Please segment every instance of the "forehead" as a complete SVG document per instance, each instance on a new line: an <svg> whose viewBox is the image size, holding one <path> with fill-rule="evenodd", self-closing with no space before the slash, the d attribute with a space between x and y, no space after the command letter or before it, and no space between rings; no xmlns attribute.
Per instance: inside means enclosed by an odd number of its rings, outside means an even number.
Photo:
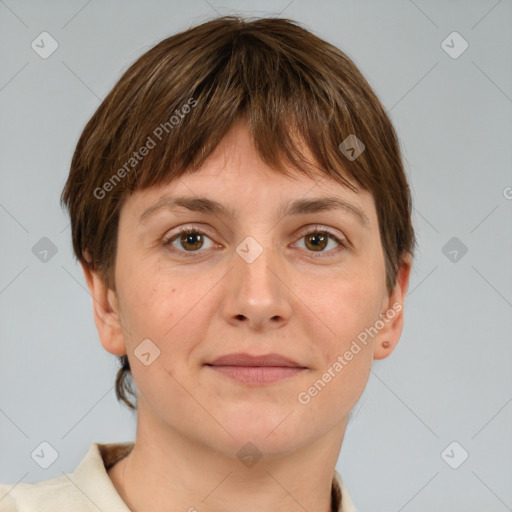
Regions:
<svg viewBox="0 0 512 512"><path fill-rule="evenodd" d="M317 199L317 211L329 209L329 207L343 207L340 203L346 203L348 211L352 207L367 225L373 224L376 220L374 199L371 193L358 187L345 173L344 177L356 187L355 192L341 182L336 180L320 169L315 169L310 177L290 167L286 168L286 174L271 168L261 159L245 122L241 121L235 123L214 151L197 170L189 171L179 178L169 181L165 184L134 192L126 202L129 209L139 216L144 215L147 209L170 201L174 197L187 198L190 205L195 201L198 212L202 208L227 215L234 216L248 211L254 213L273 212L278 216L284 215L286 210L291 214L290 205L294 203L295 213L305 212L309 204ZM302 151L313 161L310 153L303 146ZM211 200L210 204L200 201L205 198ZM324 199L324 204L318 207L320 199ZM314 212L315 207L309 209Z"/></svg>

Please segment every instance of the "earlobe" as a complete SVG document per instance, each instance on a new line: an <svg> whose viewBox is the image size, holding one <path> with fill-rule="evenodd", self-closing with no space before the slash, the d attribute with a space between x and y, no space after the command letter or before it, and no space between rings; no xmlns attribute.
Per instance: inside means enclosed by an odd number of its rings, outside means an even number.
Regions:
<svg viewBox="0 0 512 512"><path fill-rule="evenodd" d="M86 281L92 300L94 319L97 328L101 343L107 352L117 355L122 355L126 354L126 346L122 327L117 298L115 292L107 287L102 277L87 264L81 263Z"/></svg>
<svg viewBox="0 0 512 512"><path fill-rule="evenodd" d="M379 360L388 357L395 349L402 333L404 321L404 305L409 283L410 273L412 265L412 257L408 254L403 257L402 264L398 270L395 288L385 301L383 309L380 316L380 324L381 328L375 341L374 352L374 359Z"/></svg>

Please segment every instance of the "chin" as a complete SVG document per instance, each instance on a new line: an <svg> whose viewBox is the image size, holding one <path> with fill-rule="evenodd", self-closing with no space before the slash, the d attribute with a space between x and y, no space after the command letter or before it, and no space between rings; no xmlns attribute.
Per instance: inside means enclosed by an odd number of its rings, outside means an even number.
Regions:
<svg viewBox="0 0 512 512"><path fill-rule="evenodd" d="M260 411L253 407L252 413L243 414L239 412L223 420L222 424L233 437L223 436L225 440L235 452L248 443L255 445L265 456L275 457L283 455L295 449L300 445L307 442L307 433L305 429L296 423L298 419L294 413L289 414L293 409L280 410L279 414Z"/></svg>

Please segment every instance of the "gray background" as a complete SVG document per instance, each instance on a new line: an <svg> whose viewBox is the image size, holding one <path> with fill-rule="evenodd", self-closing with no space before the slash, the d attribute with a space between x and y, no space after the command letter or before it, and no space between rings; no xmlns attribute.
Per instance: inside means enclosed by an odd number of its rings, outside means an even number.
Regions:
<svg viewBox="0 0 512 512"><path fill-rule="evenodd" d="M74 470L91 443L134 440L136 418L116 401L113 386L118 361L100 346L92 315L91 300L71 251L69 222L58 201L77 139L84 125L130 63L163 38L220 14L279 15L297 20L342 49L355 61L387 108L399 134L414 195L414 223L420 243L405 308L405 330L392 357L375 362L368 386L354 409L337 466L359 511L512 511L512 312L512 173L512 4L511 0L449 1L260 1L255 9L251 1L191 0L186 2L82 1L0 1L0 103L2 123L0 129L0 222L2 246L0 253L0 482L35 482ZM41 469L29 455L45 440L60 454L48 470ZM48 59L42 59L30 46L43 30L49 32L60 46ZM470 44L465 52L453 59L441 44L455 30ZM31 249L45 236L58 248L43 261ZM449 39L453 52L462 47ZM462 460L465 449L469 458L456 469Z"/></svg>

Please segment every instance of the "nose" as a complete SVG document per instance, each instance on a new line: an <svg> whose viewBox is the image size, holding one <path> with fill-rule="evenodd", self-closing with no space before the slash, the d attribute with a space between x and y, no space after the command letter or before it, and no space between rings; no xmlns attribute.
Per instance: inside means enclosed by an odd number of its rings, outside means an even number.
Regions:
<svg viewBox="0 0 512 512"><path fill-rule="evenodd" d="M292 291L288 288L282 260L276 256L275 251L271 248L266 248L253 260L245 256L243 249L233 254L233 267L226 277L224 293L223 312L226 321L239 327L245 323L249 329L258 330L280 328L288 322L292 311L291 300L293 296ZM251 251L255 249L252 244Z"/></svg>

